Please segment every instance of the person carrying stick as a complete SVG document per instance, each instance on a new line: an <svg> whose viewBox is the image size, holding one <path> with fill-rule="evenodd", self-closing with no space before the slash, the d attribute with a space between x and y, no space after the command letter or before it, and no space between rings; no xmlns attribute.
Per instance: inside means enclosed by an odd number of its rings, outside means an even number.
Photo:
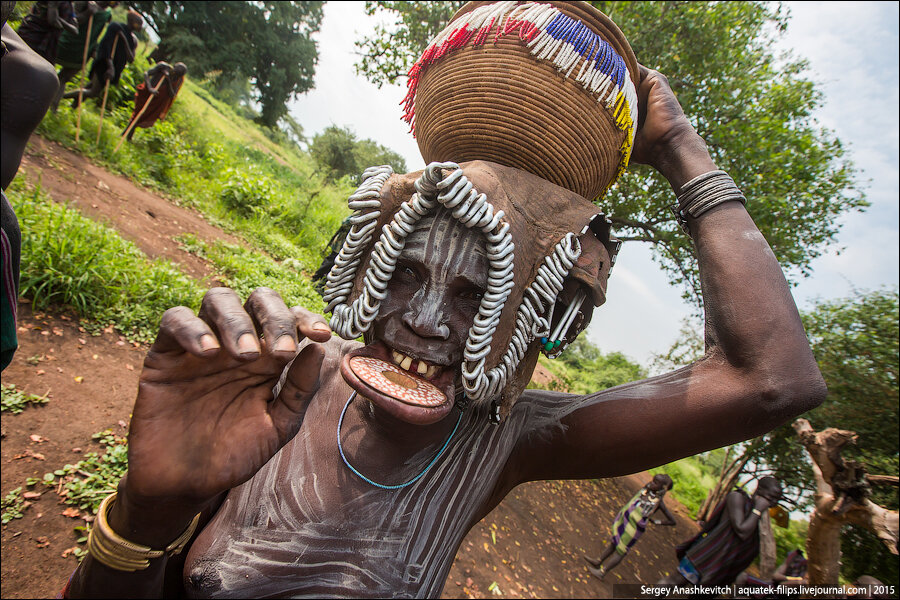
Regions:
<svg viewBox="0 0 900 600"><path fill-rule="evenodd" d="M79 33L75 34L65 30L61 34L58 47L56 62L60 67L58 74L60 85L57 95L54 99L51 109L56 111L65 91L66 84L81 72L80 87L84 87L84 71L87 60L96 50L101 33L111 20L112 14L111 7L115 6L118 2L97 1L99 2L74 2L79 28Z"/></svg>
<svg viewBox="0 0 900 600"><path fill-rule="evenodd" d="M83 98L96 98L108 88L107 84L116 86L126 65L134 60L137 43L135 33L143 28L143 17L134 10L128 12L126 24L113 22L109 24L106 31L97 48L97 54L92 64L89 74L89 86L85 89L75 90L65 93L63 97L74 99L73 106L77 108Z"/></svg>
<svg viewBox="0 0 900 600"><path fill-rule="evenodd" d="M188 68L181 61L173 66L161 61L144 74L144 82L137 87L134 99L134 109L131 119L122 134L123 139L131 140L137 127L146 128L152 127L156 121L165 119L180 89Z"/></svg>

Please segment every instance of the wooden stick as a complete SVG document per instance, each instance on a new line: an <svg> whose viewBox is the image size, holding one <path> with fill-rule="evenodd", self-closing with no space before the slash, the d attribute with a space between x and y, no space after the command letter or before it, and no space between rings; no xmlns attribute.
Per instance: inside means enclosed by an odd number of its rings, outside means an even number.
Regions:
<svg viewBox="0 0 900 600"><path fill-rule="evenodd" d="M104 91L100 115L100 120L98 125L97 138L96 143L99 144L102 128L108 92L110 84L110 79L107 79L104 87ZM118 33L114 39L112 48L110 54L110 60L114 61L115 53L119 37Z"/></svg>
<svg viewBox="0 0 900 600"><path fill-rule="evenodd" d="M82 111L83 90L85 83L84 78L86 62L91 39L93 15L92 13L89 18L86 37L84 46L83 57L80 74L80 83L78 97L78 102L76 126L76 144L79 142L80 132L81 110Z"/></svg>
<svg viewBox="0 0 900 600"><path fill-rule="evenodd" d="M138 113L136 117L134 117L128 125L125 131L121 134L120 139L114 149L114 153L116 153L131 130L135 128L137 123L154 98L153 92L155 92L159 90L162 84L169 76L164 74L157 86L151 89L151 94Z"/></svg>

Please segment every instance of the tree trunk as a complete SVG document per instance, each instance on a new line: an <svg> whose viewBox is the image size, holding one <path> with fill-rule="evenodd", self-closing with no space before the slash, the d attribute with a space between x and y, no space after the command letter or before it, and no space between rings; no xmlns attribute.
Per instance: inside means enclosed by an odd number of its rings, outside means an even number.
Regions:
<svg viewBox="0 0 900 600"><path fill-rule="evenodd" d="M809 584L814 585L838 585L840 566L840 534L844 523L855 523L876 534L893 554L898 554L898 512L884 509L869 500L870 490L864 466L854 461L843 459L839 453L846 444L856 442L857 436L855 432L830 428L816 433L806 419L798 419L793 425L802 443L810 455L817 489L814 498L815 508L810 520L807 541Z"/></svg>
<svg viewBox="0 0 900 600"><path fill-rule="evenodd" d="M771 580L776 569L776 543L774 538L770 516L767 510L760 516L758 527L760 544L759 565L760 576L762 579Z"/></svg>
<svg viewBox="0 0 900 600"><path fill-rule="evenodd" d="M838 519L830 517L830 510L819 510L818 504L810 519L806 546L808 565L808 577L811 585L839 585L841 549L840 536L842 524Z"/></svg>

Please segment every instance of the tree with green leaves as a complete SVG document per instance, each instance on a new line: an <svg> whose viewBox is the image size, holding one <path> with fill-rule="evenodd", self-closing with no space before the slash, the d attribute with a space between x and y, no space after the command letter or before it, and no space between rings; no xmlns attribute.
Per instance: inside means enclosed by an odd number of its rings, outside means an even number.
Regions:
<svg viewBox="0 0 900 600"><path fill-rule="evenodd" d="M455 11L466 2L460 1L418 2L414 1L366 1L366 11L369 16L391 15L395 19L390 23L378 23L371 35L356 42L360 57L356 65L356 72L380 87L384 84L394 84L405 76L429 41L444 28Z"/></svg>
<svg viewBox="0 0 900 600"><path fill-rule="evenodd" d="M811 272L811 262L836 241L842 215L868 206L856 184L854 166L845 158L843 145L832 133L817 126L812 113L823 103L822 93L805 75L806 61L788 56L775 58L771 50L777 37L784 32L790 15L784 8L767 2L592 2L611 17L626 34L640 63L666 74L692 124L706 141L716 163L733 177L748 199L748 209L792 281ZM691 240L677 227L670 209L675 197L667 182L651 168L635 165L598 203L611 218L620 239L651 244L654 257L674 284L699 306L700 298L697 270ZM384 13L395 15L394 23L380 26L357 44L362 55L356 69L375 84L394 83L408 70L432 37L444 27L460 3L367 2L369 14Z"/></svg>
<svg viewBox="0 0 900 600"><path fill-rule="evenodd" d="M240 88L243 82L250 80L255 88L255 99L260 105L259 123L273 129L287 113L286 102L313 88L318 54L317 44L311 36L320 29L323 1L305 2L242 2L137 1L131 4L146 17L146 22L159 36L160 42L153 56L156 60L183 61L193 73L205 74L219 72L215 84L225 90Z"/></svg>
<svg viewBox="0 0 900 600"><path fill-rule="evenodd" d="M578 394L588 394L645 378L647 374L644 368L628 359L625 355L619 352L604 353L583 335L574 340L561 355L548 367L560 383L552 388Z"/></svg>
<svg viewBox="0 0 900 600"><path fill-rule="evenodd" d="M369 166L388 164L396 173L406 173L406 163L402 156L370 139L358 140L356 134L349 128L332 125L313 137L309 152L330 181L334 181L348 175L355 177L360 175Z"/></svg>
<svg viewBox="0 0 900 600"><path fill-rule="evenodd" d="M859 443L844 450L843 457L864 463L871 474L896 474L900 468L898 442L900 389L897 384L900 347L900 302L897 291L880 290L867 293L857 293L848 298L822 301L801 315L812 349L828 388L828 395L824 403L804 416L816 430L834 427L857 432ZM790 502L798 508L809 508L815 483L808 459L791 424L786 424L760 437L729 448L717 484L697 514L703 520L740 477L773 474L784 484ZM897 560L883 554L881 541L859 527L847 526L841 538L843 550L842 567L844 576L852 580L863 574L874 575L885 581L898 581ZM685 327L682 336L660 363L665 366L675 367L695 361L703 342L691 327ZM875 486L872 501L889 509L898 509L897 488Z"/></svg>

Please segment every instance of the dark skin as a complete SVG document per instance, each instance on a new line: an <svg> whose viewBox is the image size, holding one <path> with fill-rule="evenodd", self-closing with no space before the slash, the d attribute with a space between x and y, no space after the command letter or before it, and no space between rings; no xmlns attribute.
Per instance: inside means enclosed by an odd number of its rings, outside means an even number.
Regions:
<svg viewBox="0 0 900 600"><path fill-rule="evenodd" d="M78 33L78 25L59 17L58 6L60 2L51 2L47 2L47 21L50 26L59 29L66 29L73 33Z"/></svg>
<svg viewBox="0 0 900 600"><path fill-rule="evenodd" d="M787 559L781 563L772 576L772 584L775 586L793 587L801 585L808 585L807 574L793 576L788 575L789 569L792 565ZM747 585L748 572L742 572L735 581L735 585L739 587Z"/></svg>
<svg viewBox="0 0 900 600"><path fill-rule="evenodd" d="M115 5L115 2L92 2L78 2L74 3L77 19L80 27L87 27L91 17L99 11ZM58 108L59 103L63 96L66 85L82 69L73 67L62 67L58 73L59 85L59 89L53 101L51 108L55 113ZM96 38L91 36L92 44ZM91 35L91 31L86 34Z"/></svg>
<svg viewBox="0 0 900 600"><path fill-rule="evenodd" d="M745 511L745 497L737 491L730 492L726 497L726 514L732 528L741 540L745 540L752 536L757 534L759 521L763 512L776 505L781 496L781 490L778 484L770 484L762 481L751 498L752 502L750 511ZM690 585L689 581L682 576L676 569L671 575L659 581L657 585Z"/></svg>
<svg viewBox="0 0 900 600"><path fill-rule="evenodd" d="M2 94L0 102L0 126L2 130L2 157L0 161L0 182L4 191L16 174L29 138L45 114L59 86L54 67L28 47L4 20L2 28L2 39L5 49L1 60L3 79Z"/></svg>
<svg viewBox="0 0 900 600"><path fill-rule="evenodd" d="M165 62L160 62L144 73L144 81L145 89L155 98L159 97L159 92L162 85L166 86L168 93L168 98L175 98L177 91L175 84L176 82L180 88L180 81L186 73L186 66L182 63L177 63L173 66ZM144 108L136 105L134 114L125 128L127 140L131 140L137 128L130 125L133 121ZM148 98L147 102L148 106L150 102Z"/></svg>
<svg viewBox="0 0 900 600"><path fill-rule="evenodd" d="M81 99L98 97L103 89L106 82L112 80L115 76L115 66L113 60L114 54L111 53L106 60L106 69L101 77L96 71L90 80L90 87L83 90L73 90L64 94L62 98L76 98L76 104L80 94ZM124 32L118 31L115 46L116 53L123 51L126 57L126 62L133 62L135 57L134 50L133 52ZM130 14L127 23L130 30L127 35L135 35L131 32L136 32L141 30L143 26L143 22Z"/></svg>
<svg viewBox="0 0 900 600"><path fill-rule="evenodd" d="M591 565L589 568L590 572L601 580L624 559L625 555L615 552L616 548L616 544L611 541L599 558L593 559L585 556L586 561ZM666 519L666 522L659 519L651 519L651 522L656 525L667 526L675 526L676 522L664 503L663 498L671 487L657 480L654 480L646 486L647 491L656 494L660 496L659 503L656 508L650 516L658 512L662 512Z"/></svg>
<svg viewBox="0 0 900 600"><path fill-rule="evenodd" d="M383 505L374 512L395 512L397 493L379 491L349 474L335 455L334 421L351 390L330 365L323 373L323 351L317 343L307 345L292 363L282 392L270 403L271 389L303 338L322 343L331 336L324 318L300 309L289 309L273 290L257 290L243 307L234 292L218 289L207 294L198 317L184 307L166 311L158 339L146 358L129 435L129 470L108 518L113 530L132 541L161 549L178 536L197 512L216 509L224 493L254 476L282 445L305 450L299 462L325 457L315 474L316 487L301 487L300 493L319 500L316 519L346 525L344 536L353 536L357 521L348 521L343 506L366 496ZM819 404L826 393L786 281L770 249L742 205L728 202L689 222L697 251L706 310L707 354L702 360L676 372L582 397L570 397L574 410L562 413L555 425L537 435L525 425L486 483L490 492L474 498L464 492L482 480L455 483L463 495L451 503L469 509L463 525L470 528L519 483L539 479L611 477L636 472L686 456L753 437ZM407 285L395 276L388 286L389 296L375 323L375 337L388 345L459 368L459 354L444 341L463 339L476 310L459 310L459 282L437 258L405 256L405 265L420 282ZM403 412L363 400L351 406L344 424L344 448L356 468L397 484L421 470L422 461L410 460L414 451L430 457L455 426L457 411L427 426L407 421ZM644 116L631 160L656 167L677 191L689 179L716 168L702 139L695 133L662 75L642 68L638 95ZM70 596L155 597L162 595L167 567L179 585L180 560L161 558L137 573L116 572L87 557L74 575ZM216 557L217 541L242 532L222 515L241 516L230 499L193 545ZM477 294L487 265L475 255L460 262L468 292ZM310 474L300 468L274 484L287 490L293 485L305 486ZM438 519L451 506L431 504L416 519ZM303 584L310 593L323 592L298 574L285 576L285 584ZM451 561L461 535L441 549L440 561ZM656 441L642 453L632 452L635 445L648 438ZM490 461L491 455L466 453L467 461ZM425 309L434 316L427 323L416 317ZM304 425L303 418L321 420L322 426ZM667 406L669 418L658 419L661 405ZM314 547L308 559L314 564L319 556ZM278 566L258 566L261 574ZM365 593L364 583L350 593ZM416 298L424 286L428 298Z"/></svg>

